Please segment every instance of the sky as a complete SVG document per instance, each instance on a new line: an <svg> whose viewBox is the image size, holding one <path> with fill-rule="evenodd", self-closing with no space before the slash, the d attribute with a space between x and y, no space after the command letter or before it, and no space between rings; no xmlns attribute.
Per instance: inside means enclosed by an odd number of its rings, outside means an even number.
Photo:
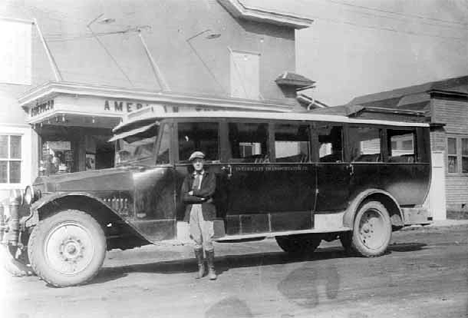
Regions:
<svg viewBox="0 0 468 318"><path fill-rule="evenodd" d="M304 93L332 106L345 104L355 97L387 90L460 76L468 75L468 1L463 0L280 0L242 0L247 5L266 8L310 18L315 20L309 28L296 31L296 72L316 81L316 87Z"/></svg>

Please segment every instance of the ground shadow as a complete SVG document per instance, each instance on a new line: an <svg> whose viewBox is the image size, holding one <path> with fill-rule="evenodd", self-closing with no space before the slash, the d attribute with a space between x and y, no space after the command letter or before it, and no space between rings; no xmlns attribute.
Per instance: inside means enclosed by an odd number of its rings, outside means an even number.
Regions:
<svg viewBox="0 0 468 318"><path fill-rule="evenodd" d="M422 250L427 246L427 244L421 243L400 243L396 244L389 245L388 252L412 252Z"/></svg>
<svg viewBox="0 0 468 318"><path fill-rule="evenodd" d="M339 247L319 248L315 253L302 256L293 256L283 252L256 253L252 254L236 255L226 255L216 257L216 267L217 273L221 275L231 269L236 268L253 267L295 263L307 261L314 261L354 257L346 254L343 248ZM187 259L182 259L141 264L136 264L113 267L104 267L97 276L90 284L99 284L125 277L129 273L151 273L166 274L193 273L198 269L194 258ZM394 244L389 247L388 253L397 252L412 252L420 250L424 248L427 244L415 243L406 243L402 244Z"/></svg>

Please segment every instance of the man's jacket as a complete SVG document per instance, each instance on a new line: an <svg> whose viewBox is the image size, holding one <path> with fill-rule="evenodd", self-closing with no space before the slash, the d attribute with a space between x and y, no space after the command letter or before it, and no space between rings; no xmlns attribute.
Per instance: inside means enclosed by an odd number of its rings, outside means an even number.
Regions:
<svg viewBox="0 0 468 318"><path fill-rule="evenodd" d="M188 174L185 178L182 185L181 194L182 200L186 205L185 212L184 221L188 222L190 219L190 213L193 204L201 204L203 216L205 220L214 220L216 217L216 209L212 198L216 189L216 177L214 173L205 170L203 176L201 184L200 189L192 189L193 184L195 177L195 173ZM193 191L193 195L187 194L191 191Z"/></svg>

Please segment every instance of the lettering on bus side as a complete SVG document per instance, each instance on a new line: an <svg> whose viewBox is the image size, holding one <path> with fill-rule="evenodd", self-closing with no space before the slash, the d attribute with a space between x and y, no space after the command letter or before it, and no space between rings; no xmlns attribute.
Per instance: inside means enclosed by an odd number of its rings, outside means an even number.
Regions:
<svg viewBox="0 0 468 318"><path fill-rule="evenodd" d="M308 166L295 165L293 166L242 166L234 167L234 171L243 172L258 172L285 171L308 171Z"/></svg>

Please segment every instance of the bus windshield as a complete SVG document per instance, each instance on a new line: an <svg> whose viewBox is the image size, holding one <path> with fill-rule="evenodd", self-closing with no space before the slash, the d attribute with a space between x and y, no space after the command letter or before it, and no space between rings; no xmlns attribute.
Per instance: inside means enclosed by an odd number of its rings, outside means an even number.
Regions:
<svg viewBox="0 0 468 318"><path fill-rule="evenodd" d="M117 140L116 145L115 165L118 166L150 158L154 155L155 142L157 139L159 128L159 124L152 124L138 129L121 134L121 137L117 136L113 138Z"/></svg>

